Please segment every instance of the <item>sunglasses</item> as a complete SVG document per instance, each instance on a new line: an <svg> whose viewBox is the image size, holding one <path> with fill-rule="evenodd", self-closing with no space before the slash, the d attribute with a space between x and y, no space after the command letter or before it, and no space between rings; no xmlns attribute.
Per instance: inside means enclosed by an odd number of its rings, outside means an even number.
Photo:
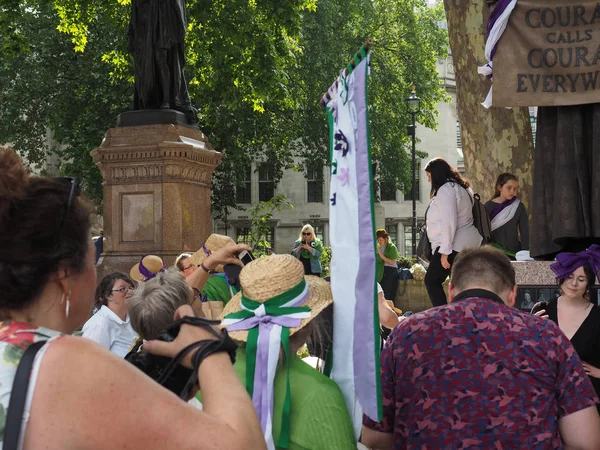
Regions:
<svg viewBox="0 0 600 450"><path fill-rule="evenodd" d="M70 188L67 204L64 212L62 217L60 227L57 235L58 239L60 239L68 213L71 208L74 198L80 196L80 186L76 177L57 177L56 180L61 183L69 184Z"/></svg>
<svg viewBox="0 0 600 450"><path fill-rule="evenodd" d="M118 289L114 289L110 291L113 292L119 292L123 294L127 293L128 292L133 291L133 288L131 287L125 287L125 286Z"/></svg>
<svg viewBox="0 0 600 450"><path fill-rule="evenodd" d="M302 235L309 236L313 234L310 232L302 232Z"/></svg>

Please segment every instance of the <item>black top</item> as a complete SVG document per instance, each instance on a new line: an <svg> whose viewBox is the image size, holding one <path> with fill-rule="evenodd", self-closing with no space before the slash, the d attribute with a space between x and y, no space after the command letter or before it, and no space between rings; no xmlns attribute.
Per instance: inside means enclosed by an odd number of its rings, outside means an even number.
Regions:
<svg viewBox="0 0 600 450"><path fill-rule="evenodd" d="M496 229L491 232L492 241L501 245L505 248L515 253L521 250L525 250L529 249L529 231L527 210L521 202L517 208L516 212L512 219L502 226ZM484 203L489 215L498 204L491 200Z"/></svg>
<svg viewBox="0 0 600 450"><path fill-rule="evenodd" d="M301 256L300 259L304 266L304 273L307 275L312 275L311 262L310 258L306 258Z"/></svg>
<svg viewBox="0 0 600 450"><path fill-rule="evenodd" d="M571 342L581 360L590 364L595 367L600 368L600 309L597 305L593 305L591 311L571 339ZM558 325L557 306L557 300L552 300L547 305L545 309L550 319ZM600 379L592 377L590 377L595 390L596 394L600 396Z"/></svg>

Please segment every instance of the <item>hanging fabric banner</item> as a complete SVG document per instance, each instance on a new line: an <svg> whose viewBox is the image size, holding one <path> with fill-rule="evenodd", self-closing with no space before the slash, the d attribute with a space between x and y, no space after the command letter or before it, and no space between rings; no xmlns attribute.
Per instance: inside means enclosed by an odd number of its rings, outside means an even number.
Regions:
<svg viewBox="0 0 600 450"><path fill-rule="evenodd" d="M380 386L379 353L380 344L376 281L374 207L372 174L367 105L367 84L369 73L369 55L363 46L354 59L354 65L349 64L323 98L322 103L326 105L330 127L330 148L331 168L329 228L332 257L330 267L334 306L333 360L331 378L336 381L342 390L358 436L360 431L363 412L375 420L380 420L382 412Z"/></svg>
<svg viewBox="0 0 600 450"><path fill-rule="evenodd" d="M506 28L498 39L493 59L493 106L551 106L583 104L600 102L600 3L596 0L582 0L575 3L567 0L518 0L508 19ZM495 8L502 8L507 1L501 0ZM494 18L493 12L490 21Z"/></svg>

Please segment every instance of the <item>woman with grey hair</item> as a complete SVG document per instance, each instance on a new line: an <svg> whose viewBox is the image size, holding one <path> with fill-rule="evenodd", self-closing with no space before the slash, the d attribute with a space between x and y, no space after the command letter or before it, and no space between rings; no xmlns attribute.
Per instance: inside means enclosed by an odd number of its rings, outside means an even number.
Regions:
<svg viewBox="0 0 600 450"><path fill-rule="evenodd" d="M181 306L192 303L194 296L193 290L179 272L169 271L164 273L160 273L154 278L138 286L129 300L129 314L132 327L143 339L150 340L156 339L173 321L174 312Z"/></svg>

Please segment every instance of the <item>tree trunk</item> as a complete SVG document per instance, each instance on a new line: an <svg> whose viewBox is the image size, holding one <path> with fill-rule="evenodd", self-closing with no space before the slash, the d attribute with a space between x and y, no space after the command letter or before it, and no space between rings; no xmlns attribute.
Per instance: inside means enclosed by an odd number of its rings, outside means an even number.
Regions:
<svg viewBox="0 0 600 450"><path fill-rule="evenodd" d="M519 196L529 211L532 194L533 160L533 141L528 108L495 108L485 109L481 104L485 98L491 85L491 81L477 73L477 68L486 62L484 54L487 22L491 8L482 0L444 0L448 26L450 45L454 62L457 97L458 115L460 123L466 175L472 183L474 189L486 201L493 195L495 179L500 173L511 172L519 178Z"/></svg>

